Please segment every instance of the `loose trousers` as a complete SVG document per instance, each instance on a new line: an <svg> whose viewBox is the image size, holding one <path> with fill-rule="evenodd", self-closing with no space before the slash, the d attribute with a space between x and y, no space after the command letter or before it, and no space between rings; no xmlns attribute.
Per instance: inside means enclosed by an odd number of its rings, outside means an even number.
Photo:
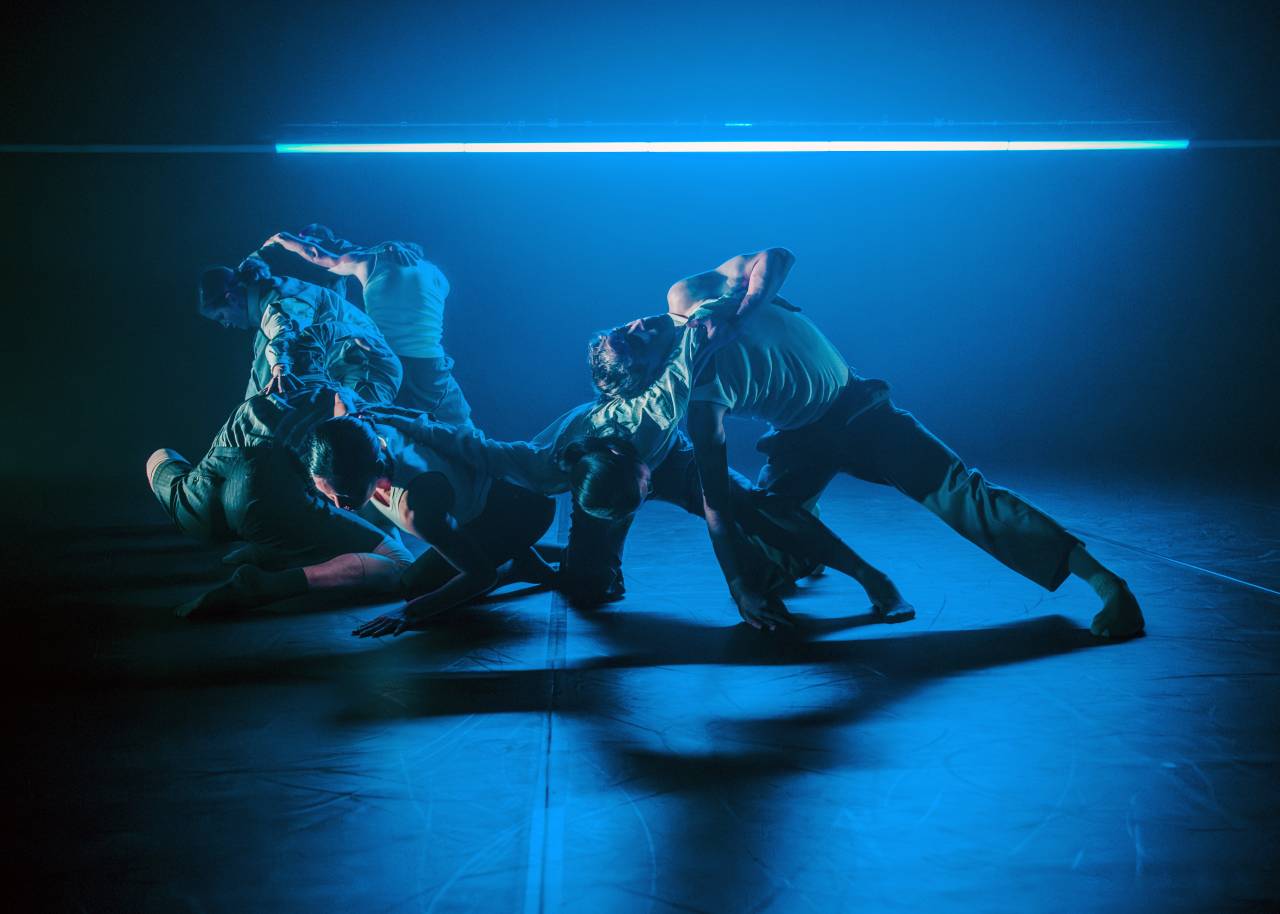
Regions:
<svg viewBox="0 0 1280 914"><path fill-rule="evenodd" d="M874 483L893 486L931 511L956 531L1008 567L1053 592L1068 576L1068 557L1079 541L1049 516L1012 491L989 483L978 470L967 468L959 456L908 413L887 400L845 421L835 409L832 416L800 429L770 432L757 446L769 456L756 484L770 497L803 502L817 497L838 472Z"/></svg>
<svg viewBox="0 0 1280 914"><path fill-rule="evenodd" d="M404 379L394 403L398 405L426 412L433 420L459 427L471 427L471 409L460 387L451 372L455 361L447 356L436 358L420 358L401 356L400 360L404 369Z"/></svg>

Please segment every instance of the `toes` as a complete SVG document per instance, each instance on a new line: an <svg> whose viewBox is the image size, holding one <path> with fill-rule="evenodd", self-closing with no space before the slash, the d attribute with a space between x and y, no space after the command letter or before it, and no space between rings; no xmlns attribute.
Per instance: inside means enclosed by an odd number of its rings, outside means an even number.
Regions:
<svg viewBox="0 0 1280 914"><path fill-rule="evenodd" d="M912 605L904 603L898 603L887 609L877 604L873 604L871 608L872 613L886 623L896 623L909 621L915 618L916 612Z"/></svg>

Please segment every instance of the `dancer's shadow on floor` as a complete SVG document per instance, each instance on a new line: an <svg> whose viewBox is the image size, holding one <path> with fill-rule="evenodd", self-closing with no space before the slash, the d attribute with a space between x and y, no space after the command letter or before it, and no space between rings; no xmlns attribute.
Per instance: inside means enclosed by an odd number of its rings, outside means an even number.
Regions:
<svg viewBox="0 0 1280 914"><path fill-rule="evenodd" d="M429 636L414 633L377 640L351 638L348 631L378 614L380 608L333 601L321 607L310 603L302 615L280 614L192 622L167 615L162 623L120 635L93 624L104 613L101 606L91 603L66 606L45 624L65 627L59 639L32 639L31 675L61 689L119 690L168 690L177 693L229 687L320 683L337 694L369 688L371 682L393 681L425 669L445 669L458 664L499 668L518 662L517 650L543 631L541 623L494 600L491 604L458 607L435 618Z"/></svg>
<svg viewBox="0 0 1280 914"><path fill-rule="evenodd" d="M868 624L866 616L801 620L796 629L780 637L743 626L715 627L647 613L613 613L599 618L599 629L615 652L563 666L477 671L404 672L393 704L373 696L359 696L337 714L345 722L401 717L408 718L546 710L550 704L559 714L615 718L626 713L629 702L625 672L693 665L757 667L808 666L842 671L861 685L836 707L789 718L782 726L819 727L849 722L871 709L930 681L972 671L1055 656L1097 644L1096 639L1064 617L1055 615L973 630L911 633L907 624L891 637L851 640L813 640L817 637Z"/></svg>

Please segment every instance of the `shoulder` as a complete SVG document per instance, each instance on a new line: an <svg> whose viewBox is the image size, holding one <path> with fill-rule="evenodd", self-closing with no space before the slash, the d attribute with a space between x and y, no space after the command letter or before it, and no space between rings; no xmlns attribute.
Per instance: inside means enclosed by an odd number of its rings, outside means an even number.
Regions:
<svg viewBox="0 0 1280 914"><path fill-rule="evenodd" d="M447 477L442 473L435 471L430 471L417 474L405 487L409 508L414 512L416 524L422 520L433 520L442 521L452 509L455 498L455 492Z"/></svg>
<svg viewBox="0 0 1280 914"><path fill-rule="evenodd" d="M377 257L379 264L391 264L401 266L414 266L424 261L424 254L422 248L415 243L400 241L385 241L357 253L367 258Z"/></svg>

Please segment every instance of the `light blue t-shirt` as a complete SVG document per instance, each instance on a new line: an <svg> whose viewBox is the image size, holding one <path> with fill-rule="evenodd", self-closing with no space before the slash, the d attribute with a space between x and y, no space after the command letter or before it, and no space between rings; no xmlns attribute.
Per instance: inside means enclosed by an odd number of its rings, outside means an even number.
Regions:
<svg viewBox="0 0 1280 914"><path fill-rule="evenodd" d="M778 429L800 428L818 420L836 400L851 378L846 360L824 334L803 314L781 307L764 307L743 321L740 338L714 353L709 364L700 373L689 401L724 404L731 415L761 419Z"/></svg>

